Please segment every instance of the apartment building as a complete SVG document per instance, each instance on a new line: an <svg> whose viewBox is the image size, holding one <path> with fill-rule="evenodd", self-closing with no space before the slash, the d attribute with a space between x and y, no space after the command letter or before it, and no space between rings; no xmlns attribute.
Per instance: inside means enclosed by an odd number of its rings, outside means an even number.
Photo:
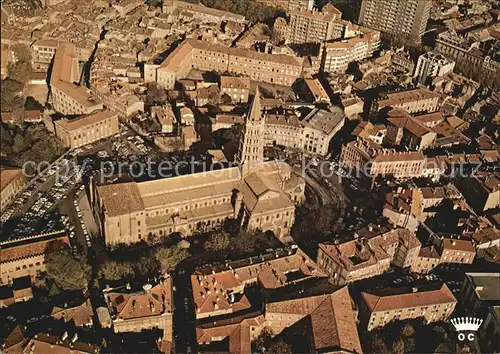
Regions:
<svg viewBox="0 0 500 354"><path fill-rule="evenodd" d="M415 67L415 63L412 59L409 53L405 51L398 51L390 55L390 64L393 70L411 75L414 73Z"/></svg>
<svg viewBox="0 0 500 354"><path fill-rule="evenodd" d="M266 6L280 8L288 12L294 11L307 10L312 11L314 6L314 0L257 0L257 2L261 3Z"/></svg>
<svg viewBox="0 0 500 354"><path fill-rule="evenodd" d="M1 280L1 285L12 283L14 279L29 276L33 279L41 272L45 271L45 256L49 253L68 248L69 244L68 236L62 231L44 234L4 241L0 242L0 258Z"/></svg>
<svg viewBox="0 0 500 354"><path fill-rule="evenodd" d="M456 181L456 185L468 203L472 207L478 212L482 212L500 207L500 173L496 172L478 172L473 176L459 179Z"/></svg>
<svg viewBox="0 0 500 354"><path fill-rule="evenodd" d="M302 149L306 152L326 156L328 153L331 140L334 136L344 126L345 120L345 115L343 111L340 107L335 106L329 111L321 109L315 109L308 114L301 122L303 126L302 137Z"/></svg>
<svg viewBox="0 0 500 354"><path fill-rule="evenodd" d="M291 86L302 73L304 58L281 54L270 54L244 49L227 47L219 44L190 39L185 39L160 65L152 64L145 64L145 82L155 81L162 87L166 89L174 89L176 81L186 76L191 69L207 71L227 72L248 77L252 80Z"/></svg>
<svg viewBox="0 0 500 354"><path fill-rule="evenodd" d="M112 184L99 184L91 181L91 193L90 200L96 219L107 244L130 243L139 242L150 234L167 235L177 231L187 237L197 230L208 230L218 226L229 218L237 219L245 230L259 229L273 231L277 237L287 236L294 221L295 204L303 201L305 184L304 180L292 174L290 166L285 163L264 162L264 134L265 120L261 110L260 95L258 89L249 113L246 118L237 160L240 166L142 182L127 182Z"/></svg>
<svg viewBox="0 0 500 354"><path fill-rule="evenodd" d="M55 110L65 115L75 115L90 114L95 111L103 109L102 103L97 101L91 93L86 87L75 84L80 82L80 74L79 60L76 51L75 44L65 43L59 45L56 51L53 62L52 71L50 79L50 84L52 103Z"/></svg>
<svg viewBox="0 0 500 354"><path fill-rule="evenodd" d="M438 134L418 120L412 117L406 111L399 109L392 109L387 115L387 132L385 141L389 144L395 146L400 146L402 145L413 151L421 151L433 146L435 144Z"/></svg>
<svg viewBox="0 0 500 354"><path fill-rule="evenodd" d="M369 140L352 141L342 146L340 157L340 165L345 168L349 169L353 169L365 175L374 177L378 175L391 175L397 178L409 178L422 176L426 160L425 156L420 152L399 152L389 149L383 149L377 144Z"/></svg>
<svg viewBox="0 0 500 354"><path fill-rule="evenodd" d="M456 239L444 238L439 242L438 249L439 253L441 254L440 263L472 264L476 255L476 251L471 241L463 239Z"/></svg>
<svg viewBox="0 0 500 354"><path fill-rule="evenodd" d="M71 148L75 148L92 143L96 141L113 135L119 132L118 114L107 110L84 116L82 116L72 119L62 118L54 122L56 136L62 141L65 147Z"/></svg>
<svg viewBox="0 0 500 354"><path fill-rule="evenodd" d="M380 32L357 26L356 29L359 34L355 37L333 42L325 43L323 47L321 70L328 73L345 72L348 68L349 63L362 60L371 57L375 51L380 47Z"/></svg>
<svg viewBox="0 0 500 354"><path fill-rule="evenodd" d="M422 87L390 93L383 94L377 99L372 102L371 109L371 116L375 119L382 112L389 110L389 108L398 108L404 110L410 114L421 113L425 112L428 113L436 112L440 107L440 95Z"/></svg>
<svg viewBox="0 0 500 354"><path fill-rule="evenodd" d="M371 1L362 1L358 22L362 25L368 27L392 34L405 36L413 39L419 41L424 34L432 5L432 1L428 0L373 0Z"/></svg>
<svg viewBox="0 0 500 354"><path fill-rule="evenodd" d="M246 24L245 16L240 15L226 11L204 6L203 4L176 0L165 0L162 5L162 12L169 14L170 17L179 19L184 18L191 20L193 17L204 22L221 24L223 22L233 22L242 24Z"/></svg>
<svg viewBox="0 0 500 354"><path fill-rule="evenodd" d="M340 20L342 14L339 10L332 6L325 6L322 12L315 10L294 10L290 11L290 22L288 28L288 42L293 43L319 43L330 40L337 39L342 37L343 26Z"/></svg>
<svg viewBox="0 0 500 354"><path fill-rule="evenodd" d="M304 82L308 92L309 101L315 103L323 102L326 103L330 103L330 99L326 91L321 83L318 79L304 79Z"/></svg>
<svg viewBox="0 0 500 354"><path fill-rule="evenodd" d="M472 67L479 67L485 70L491 71L494 74L500 72L500 62L493 60L482 51L472 40L462 37L452 30L440 33L436 39L436 46L435 51L461 64L456 68L459 69L464 65L468 65Z"/></svg>
<svg viewBox="0 0 500 354"><path fill-rule="evenodd" d="M383 209L382 215L388 218L393 225L400 227L406 228L411 231L416 231L419 224L418 216L420 215L420 205L416 202L414 202L415 197L419 192L415 189L407 189L396 192L391 192L387 193Z"/></svg>
<svg viewBox="0 0 500 354"><path fill-rule="evenodd" d="M411 267L419 252L421 245L414 233L406 229L399 228L391 230L370 226L369 228L360 230L356 234L355 239L342 243L320 243L318 252L317 263L332 279L334 284L339 285L343 285L367 278L382 274L388 271L391 263L401 267Z"/></svg>
<svg viewBox="0 0 500 354"><path fill-rule="evenodd" d="M33 69L38 72L47 72L57 49L59 45L58 41L47 39L39 39L34 42L31 46L31 52Z"/></svg>
<svg viewBox="0 0 500 354"><path fill-rule="evenodd" d="M303 128L297 116L293 115L274 115L270 114L265 116L264 140L266 145L271 146L278 145L293 148L300 148L302 139Z"/></svg>
<svg viewBox="0 0 500 354"><path fill-rule="evenodd" d="M134 289L128 283L125 287L107 289L103 290L103 295L108 309L109 315L112 321L112 326L115 333L130 332L140 332L144 330L159 328L163 330L163 339L172 343L172 328L174 307L173 302L172 285L172 278L168 277L160 280L157 284L146 284L140 289Z"/></svg>
<svg viewBox="0 0 500 354"><path fill-rule="evenodd" d="M417 63L414 75L414 78L420 83L426 85L430 84L434 79L441 77L449 73L453 72L455 66L455 62L449 59L438 53L434 52L426 52L419 57Z"/></svg>
<svg viewBox="0 0 500 354"><path fill-rule="evenodd" d="M496 272L467 272L461 291L461 299L466 310L470 314L485 315L488 309L498 304L500 300L500 273Z"/></svg>
<svg viewBox="0 0 500 354"><path fill-rule="evenodd" d="M26 181L23 170L18 168L13 168L4 166L0 166L0 212L4 211L15 199L19 192L23 190L26 185Z"/></svg>
<svg viewBox="0 0 500 354"><path fill-rule="evenodd" d="M347 286L333 292L333 293L288 300L273 300L265 305L265 312L266 326L275 336L285 330L290 330L297 323L307 321L310 325L310 331L306 331L309 335L302 337L310 343L310 352L322 353L327 352L352 353L363 353L356 324L356 316L353 310L353 304Z"/></svg>
<svg viewBox="0 0 500 354"><path fill-rule="evenodd" d="M193 126L195 125L195 116L193 110L190 108L185 106L180 108L180 115L181 125L186 126L190 125Z"/></svg>
<svg viewBox="0 0 500 354"><path fill-rule="evenodd" d="M257 285L265 289L273 290L282 288L314 279L326 278L326 274L303 252L299 249L278 250L260 257L253 257L249 259L209 267L197 270L191 275L191 282L196 318L200 319L230 314L238 315L238 312L250 309L251 305L246 292L248 288ZM291 276L301 271L302 276L295 278Z"/></svg>
<svg viewBox="0 0 500 354"><path fill-rule="evenodd" d="M398 288L392 291L388 290L374 293L363 292L360 307L360 317L363 324L370 331L383 326L392 321L397 320L415 319L420 317L424 318L426 323L445 321L452 314L457 303L456 299L446 284L443 283L438 289L424 289L412 288L401 292Z"/></svg>
<svg viewBox="0 0 500 354"><path fill-rule="evenodd" d="M196 331L199 350L203 352L213 348L233 354L251 353L251 342L259 336L265 327L274 335L278 335L285 330L289 335L296 332L304 342L304 352L331 352L333 347L335 352L350 353L362 353L359 336L356 325L356 317L348 290L344 287L335 291L289 299L272 298L263 305L263 314L257 312L256 315L222 321L214 321L213 326L205 324L198 325ZM216 344L210 348L209 344Z"/></svg>
<svg viewBox="0 0 500 354"><path fill-rule="evenodd" d="M165 105L163 106L156 106L150 107L150 113L152 118L157 120L161 126L161 133L172 133L176 126L177 121L174 113L170 105Z"/></svg>
<svg viewBox="0 0 500 354"><path fill-rule="evenodd" d="M233 103L247 103L249 98L250 84L250 79L243 77L236 77L220 76L220 90L221 96L228 95Z"/></svg>
<svg viewBox="0 0 500 354"><path fill-rule="evenodd" d="M440 256L439 254L433 245L421 247L417 257L410 268L412 273L425 274L429 273L429 272L440 264Z"/></svg>

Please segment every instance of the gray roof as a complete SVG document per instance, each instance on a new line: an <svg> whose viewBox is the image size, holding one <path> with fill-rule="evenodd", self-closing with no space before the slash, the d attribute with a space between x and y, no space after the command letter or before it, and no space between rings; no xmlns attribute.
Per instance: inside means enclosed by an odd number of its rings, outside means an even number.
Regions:
<svg viewBox="0 0 500 354"><path fill-rule="evenodd" d="M466 273L467 277L470 281L475 290L478 297L482 301L500 301L500 273Z"/></svg>
<svg viewBox="0 0 500 354"><path fill-rule="evenodd" d="M327 135L331 133L343 120L345 116L344 111L339 107L331 107L332 112L321 109L315 109L306 116L302 122L304 125L320 131Z"/></svg>

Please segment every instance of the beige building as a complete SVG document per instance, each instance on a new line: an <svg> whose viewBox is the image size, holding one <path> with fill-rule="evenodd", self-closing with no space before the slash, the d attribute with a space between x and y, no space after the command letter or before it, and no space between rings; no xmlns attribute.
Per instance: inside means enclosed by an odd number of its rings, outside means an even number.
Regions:
<svg viewBox="0 0 500 354"><path fill-rule="evenodd" d="M500 207L500 172L480 172L471 177L458 179L456 185L465 198L468 204L478 212L482 212Z"/></svg>
<svg viewBox="0 0 500 354"><path fill-rule="evenodd" d="M312 11L314 4L314 0L257 0L257 2L261 3L267 6L280 8L288 12L295 10L295 11L302 10L307 10Z"/></svg>
<svg viewBox="0 0 500 354"><path fill-rule="evenodd" d="M248 76L251 80L290 86L302 73L303 58L281 54L270 54L243 49L227 47L219 44L190 39L186 39L163 61L162 65L145 64L144 75L146 82L156 81L161 86L167 89L174 89L176 81L183 78L193 69L207 71L228 72L234 74Z"/></svg>
<svg viewBox="0 0 500 354"><path fill-rule="evenodd" d="M424 34L432 5L432 1L428 0L372 0L370 1L362 1L358 22L365 26L396 35L405 36L419 41Z"/></svg>
<svg viewBox="0 0 500 354"><path fill-rule="evenodd" d="M404 229L396 229L389 231L386 229L375 229L372 225L367 229L358 230L354 239L340 244L320 243L318 253L317 263L332 279L335 285L343 285L367 278L382 274L388 271L391 263L403 268L411 267L417 257L421 245L414 233Z"/></svg>
<svg viewBox="0 0 500 354"><path fill-rule="evenodd" d="M191 283L195 310L197 319L233 314L238 315L238 312L250 309L251 305L245 290L255 285L271 290L278 289L299 284L304 281L309 281L313 279L326 278L326 274L303 252L298 248L287 250L280 250L258 257L230 263L216 267L209 267L197 270L191 276ZM301 277L293 278L292 275L301 272Z"/></svg>
<svg viewBox="0 0 500 354"><path fill-rule="evenodd" d="M325 7L322 12L315 10L294 10L290 11L290 20L287 41L291 43L319 43L330 40L341 38L343 26L340 20L342 13L337 9L331 5Z"/></svg>
<svg viewBox="0 0 500 354"><path fill-rule="evenodd" d="M441 240L438 246L438 250L441 254L440 263L451 263L468 264L472 264L476 255L476 251L471 241L470 240L456 239L445 238Z"/></svg>
<svg viewBox="0 0 500 354"><path fill-rule="evenodd" d="M334 136L344 126L345 120L345 116L343 110L336 106L327 111L320 109L315 109L308 114L301 122L303 126L302 137L302 149L306 152L326 156L328 153L331 140Z"/></svg>
<svg viewBox="0 0 500 354"><path fill-rule="evenodd" d="M172 278L168 277L155 285L146 284L139 290L130 289L130 285L117 289L103 290L104 299L107 305L112 323L113 329L115 333L128 332L140 332L143 330L158 328L163 330L163 339L172 342L172 329L174 306L173 307Z"/></svg>
<svg viewBox="0 0 500 354"><path fill-rule="evenodd" d="M76 51L75 44L65 43L59 45L54 56L52 70L50 80L50 84L52 99L52 103L55 110L65 115L75 115L90 114L95 111L103 109L102 103L98 102L86 87L75 84L80 82L80 78L81 74L79 64L79 60Z"/></svg>
<svg viewBox="0 0 500 354"><path fill-rule="evenodd" d="M423 175L423 170L426 160L425 156L420 152L397 152L393 150L383 149L377 144L369 140L356 140L343 145L341 150L340 159L340 164L345 168L359 171L367 176L387 175L391 175L397 178L404 178L419 177Z"/></svg>
<svg viewBox="0 0 500 354"><path fill-rule="evenodd" d="M47 72L57 49L59 45L58 41L47 39L39 39L34 42L31 46L31 50L33 69L37 71Z"/></svg>
<svg viewBox="0 0 500 354"><path fill-rule="evenodd" d="M427 274L439 264L440 264L440 256L436 249L432 246L421 247L420 251L416 259L413 263L411 267L411 272L421 274Z"/></svg>
<svg viewBox="0 0 500 354"><path fill-rule="evenodd" d="M195 117L193 111L188 107L181 107L180 110L181 125L189 125L194 126L195 124Z"/></svg>
<svg viewBox="0 0 500 354"><path fill-rule="evenodd" d="M382 111L389 110L390 107L395 108L399 108L411 114L427 112L428 113L436 112L440 107L440 95L425 88L421 87L408 90L384 94L377 100L373 100L371 108L371 114L374 118Z"/></svg>
<svg viewBox="0 0 500 354"><path fill-rule="evenodd" d="M361 27L356 27L357 36L333 42L325 43L323 48L321 70L328 73L345 72L348 68L349 62L361 61L372 56L375 51L380 47L380 32Z"/></svg>
<svg viewBox="0 0 500 354"><path fill-rule="evenodd" d="M165 105L163 106L156 106L150 107L150 113L152 118L157 120L161 126L161 133L173 133L176 126L176 118L172 108L170 105Z"/></svg>
<svg viewBox="0 0 500 354"><path fill-rule="evenodd" d="M113 135L119 132L118 114L105 109L104 111L72 119L63 118L54 122L56 136L62 141L65 147L71 148L75 148L92 143L96 141Z"/></svg>
<svg viewBox="0 0 500 354"><path fill-rule="evenodd" d="M250 85L250 79L243 77L238 77L220 76L220 90L221 96L228 95L233 103L244 103L248 102L249 97Z"/></svg>
<svg viewBox="0 0 500 354"><path fill-rule="evenodd" d="M387 192L382 214L384 217L388 218L391 223L396 226L405 228L411 231L416 231L419 224L419 217L421 212L420 205L418 202L420 195L417 189L404 189L397 192Z"/></svg>
<svg viewBox="0 0 500 354"><path fill-rule="evenodd" d="M415 319L420 317L424 318L426 323L445 321L453 312L457 301L446 284L442 284L440 288L433 290L429 290L413 288L408 292L401 293L399 292L378 295L370 293L362 293L362 300L360 306L360 317L364 326L367 326L368 331L384 326L388 323L395 320Z"/></svg>
<svg viewBox="0 0 500 354"><path fill-rule="evenodd" d="M108 245L139 242L150 234L161 235L169 235L175 231L187 237L195 232L216 227L230 217L239 220L244 230L253 230L272 231L279 237L288 236L295 217L295 204L303 202L305 182L292 173L290 166L285 163L263 162L265 120L262 114L259 93L253 100L250 112L247 116L238 155L239 166L181 176L166 178L143 182L131 182L102 185L96 185L95 180L91 182L91 202L97 222Z"/></svg>
<svg viewBox="0 0 500 354"><path fill-rule="evenodd" d="M330 99L324 88L321 83L318 79L304 79L305 83L310 95L312 98L312 102L315 103L321 102L330 103Z"/></svg>
<svg viewBox="0 0 500 354"><path fill-rule="evenodd" d="M195 18L200 21L211 23L233 22L243 24L247 23L244 16L225 11L220 10L202 5L203 4L176 0L165 0L162 5L163 12L169 14L169 17L173 18L191 20Z"/></svg>
<svg viewBox="0 0 500 354"><path fill-rule="evenodd" d="M360 341L356 324L356 315L353 309L353 304L347 287L344 287L330 294L321 295L289 300L266 303L265 310L266 327L275 335L293 326L300 321L305 319L309 319L311 335L308 339L310 343L310 347L312 351L320 353L326 352L349 353L362 353Z"/></svg>
<svg viewBox="0 0 500 354"><path fill-rule="evenodd" d="M69 241L68 236L63 232L60 231L56 232L0 242L0 255L1 285L12 283L14 279L30 275L33 279L41 272L45 271L45 255L49 253L64 249L69 247Z"/></svg>
<svg viewBox="0 0 500 354"><path fill-rule="evenodd" d="M391 145L396 146L404 145L404 146L413 151L421 151L431 147L435 144L437 135L434 131L416 119L412 117L406 112L400 109L392 109L388 114L387 120L388 122L387 127L386 142Z"/></svg>
<svg viewBox="0 0 500 354"><path fill-rule="evenodd" d="M25 188L26 184L26 180L22 169L6 167L7 166L0 166L0 212L4 211L15 199L19 192Z"/></svg>
<svg viewBox="0 0 500 354"><path fill-rule="evenodd" d="M265 144L270 146L277 145L293 148L300 148L302 139L303 127L298 118L294 115L274 115L270 114L265 116L265 121L264 138Z"/></svg>
<svg viewBox="0 0 500 354"><path fill-rule="evenodd" d="M447 58L440 54L433 52L426 52L419 57L417 63L414 75L414 78L420 83L426 85L430 83L435 79L443 76L449 73L453 72L455 65L454 61Z"/></svg>

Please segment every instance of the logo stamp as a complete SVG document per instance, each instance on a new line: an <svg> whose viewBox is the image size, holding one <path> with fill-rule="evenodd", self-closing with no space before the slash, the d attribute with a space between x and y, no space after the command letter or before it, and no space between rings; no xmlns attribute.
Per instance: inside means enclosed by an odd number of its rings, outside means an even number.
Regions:
<svg viewBox="0 0 500 354"><path fill-rule="evenodd" d="M467 339L470 343L475 340L475 332L477 332L484 320L478 318L472 317L459 317L450 320L455 329L458 333L458 340L462 342Z"/></svg>

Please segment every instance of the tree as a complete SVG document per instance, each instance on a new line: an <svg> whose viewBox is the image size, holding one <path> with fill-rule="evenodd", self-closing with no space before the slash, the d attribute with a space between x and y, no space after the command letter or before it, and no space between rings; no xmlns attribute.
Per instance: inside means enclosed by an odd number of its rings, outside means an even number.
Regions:
<svg viewBox="0 0 500 354"><path fill-rule="evenodd" d="M408 323L404 325L401 330L401 335L405 337L410 337L414 335L415 331L414 327L410 324Z"/></svg>
<svg viewBox="0 0 500 354"><path fill-rule="evenodd" d="M288 343L283 340L279 339L272 342L268 348L268 352L270 353L277 354L285 354L292 353L292 351L291 347Z"/></svg>
<svg viewBox="0 0 500 354"><path fill-rule="evenodd" d="M167 139L167 146L171 153L172 152L179 152L184 150L184 145L182 139L179 137L172 137Z"/></svg>
<svg viewBox="0 0 500 354"><path fill-rule="evenodd" d="M66 290L78 290L86 288L91 277L91 266L86 263L83 259L73 257L70 250L64 250L50 253L45 257L47 276L54 281L55 285L60 288Z"/></svg>
<svg viewBox="0 0 500 354"><path fill-rule="evenodd" d="M403 339L400 338L395 341L394 342L391 349L391 352L397 354L402 354L405 352L405 348Z"/></svg>
<svg viewBox="0 0 500 354"><path fill-rule="evenodd" d="M372 352L379 353L388 353L388 349L386 345L382 339L377 336L374 336L371 342L371 348Z"/></svg>
<svg viewBox="0 0 500 354"><path fill-rule="evenodd" d="M157 259L152 253L148 253L140 258L134 267L136 274L140 277L144 278L153 277L159 274L161 268L160 264Z"/></svg>
<svg viewBox="0 0 500 354"><path fill-rule="evenodd" d="M146 100L146 104L150 106L157 105L161 105L166 103L168 99L168 97L166 91L162 88L158 86L156 82L152 82L147 84Z"/></svg>
<svg viewBox="0 0 500 354"><path fill-rule="evenodd" d="M235 237L230 238L230 247L231 251L245 254L246 253L251 253L255 250L256 246L256 240L255 235L244 233L246 232L242 232Z"/></svg>
<svg viewBox="0 0 500 354"><path fill-rule="evenodd" d="M22 108L24 103L24 99L22 94L23 88L23 84L9 78L1 81L1 92L0 99L1 107L2 111L11 111L17 108Z"/></svg>
<svg viewBox="0 0 500 354"><path fill-rule="evenodd" d="M164 272L168 272L173 271L178 264L182 261L190 256L190 253L186 249L180 248L178 245L173 247L159 247L154 253L154 258L159 262L161 270Z"/></svg>
<svg viewBox="0 0 500 354"><path fill-rule="evenodd" d="M133 277L134 273L134 269L131 263L116 261L109 260L102 264L99 270L99 278L109 281L116 281L124 279L129 279Z"/></svg>
<svg viewBox="0 0 500 354"><path fill-rule="evenodd" d="M31 53L29 47L24 45L17 45L14 49L16 61L8 64L8 77L13 80L20 82L24 85L31 77L32 72L31 57Z"/></svg>
<svg viewBox="0 0 500 354"><path fill-rule="evenodd" d="M213 233L209 236L209 237L205 243L205 249L212 251L221 251L226 249L229 247L230 243L229 235L226 232L222 231L217 231Z"/></svg>

